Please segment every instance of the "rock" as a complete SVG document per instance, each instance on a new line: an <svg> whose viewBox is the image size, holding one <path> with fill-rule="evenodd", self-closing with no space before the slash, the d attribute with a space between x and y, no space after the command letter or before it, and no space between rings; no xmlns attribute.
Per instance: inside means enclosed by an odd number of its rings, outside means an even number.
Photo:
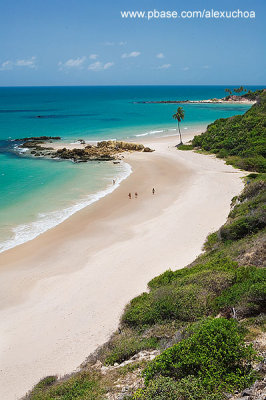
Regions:
<svg viewBox="0 0 266 400"><path fill-rule="evenodd" d="M246 389L240 394L243 396L248 396L252 395L252 390L250 389Z"/></svg>
<svg viewBox="0 0 266 400"><path fill-rule="evenodd" d="M40 141L57 140L61 140L61 137L57 136L41 136L37 137L30 137L18 138L14 140L16 141Z"/></svg>
<svg viewBox="0 0 266 400"><path fill-rule="evenodd" d="M154 152L155 150L148 148L150 147L145 147L144 150L144 152Z"/></svg>

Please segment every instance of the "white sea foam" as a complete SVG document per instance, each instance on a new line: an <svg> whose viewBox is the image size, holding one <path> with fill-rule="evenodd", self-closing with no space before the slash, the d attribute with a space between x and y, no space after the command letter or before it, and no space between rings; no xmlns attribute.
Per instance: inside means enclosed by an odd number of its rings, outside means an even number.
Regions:
<svg viewBox="0 0 266 400"><path fill-rule="evenodd" d="M119 187L122 181L130 175L132 171L131 167L128 163L123 163L123 171L120 175L115 177L115 184L110 185L105 189L93 194L90 194L77 203L62 210L53 211L46 214L39 214L37 220L28 224L22 224L14 228L13 229L13 237L1 243L0 244L0 252L2 252L31 240L50 229L61 223L78 211L88 206L109 194Z"/></svg>
<svg viewBox="0 0 266 400"><path fill-rule="evenodd" d="M26 152L30 149L28 148L22 148L18 145L15 145L14 148L15 151L21 154Z"/></svg>
<svg viewBox="0 0 266 400"><path fill-rule="evenodd" d="M159 130L149 131L142 134L136 134L135 137L139 137L143 136L152 135L158 133L162 133L166 131L168 130L166 130L162 129L164 130Z"/></svg>

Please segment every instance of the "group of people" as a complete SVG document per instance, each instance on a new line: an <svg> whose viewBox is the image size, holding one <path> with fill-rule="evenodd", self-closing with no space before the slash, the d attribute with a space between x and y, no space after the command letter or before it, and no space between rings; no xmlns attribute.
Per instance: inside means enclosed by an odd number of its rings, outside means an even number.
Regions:
<svg viewBox="0 0 266 400"><path fill-rule="evenodd" d="M133 195L132 196L131 191L128 195L129 199L132 199ZM134 197L137 198L138 197L138 193L136 192L135 191ZM152 192L153 196L155 194L155 190L153 187Z"/></svg>

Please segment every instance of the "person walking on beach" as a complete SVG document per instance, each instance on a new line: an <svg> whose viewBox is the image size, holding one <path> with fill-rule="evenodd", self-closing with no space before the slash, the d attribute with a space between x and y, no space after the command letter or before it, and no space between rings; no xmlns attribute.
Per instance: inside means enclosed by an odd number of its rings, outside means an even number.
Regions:
<svg viewBox="0 0 266 400"><path fill-rule="evenodd" d="M153 196L155 193L155 189L153 187L152 192Z"/></svg>
<svg viewBox="0 0 266 400"><path fill-rule="evenodd" d="M131 193L128 194L129 199L131 199L132 195L131 197Z"/></svg>
<svg viewBox="0 0 266 400"><path fill-rule="evenodd" d="M135 198L139 197L138 196L138 193L136 191L135 193Z"/></svg>

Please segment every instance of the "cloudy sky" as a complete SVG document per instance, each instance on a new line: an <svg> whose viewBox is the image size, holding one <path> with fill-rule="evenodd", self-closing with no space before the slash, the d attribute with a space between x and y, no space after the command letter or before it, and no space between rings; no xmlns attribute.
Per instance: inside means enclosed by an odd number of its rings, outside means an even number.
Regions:
<svg viewBox="0 0 266 400"><path fill-rule="evenodd" d="M27 85L104 85L149 84L255 84L265 84L265 31L264 27L266 2L262 0L209 0L205 1L189 0L182 2L178 0L117 0L113 2L109 0L0 0L0 86ZM121 11L187 11L204 10L230 11L239 9L243 11L255 11L255 18L193 18L159 18L127 19L121 17Z"/></svg>

